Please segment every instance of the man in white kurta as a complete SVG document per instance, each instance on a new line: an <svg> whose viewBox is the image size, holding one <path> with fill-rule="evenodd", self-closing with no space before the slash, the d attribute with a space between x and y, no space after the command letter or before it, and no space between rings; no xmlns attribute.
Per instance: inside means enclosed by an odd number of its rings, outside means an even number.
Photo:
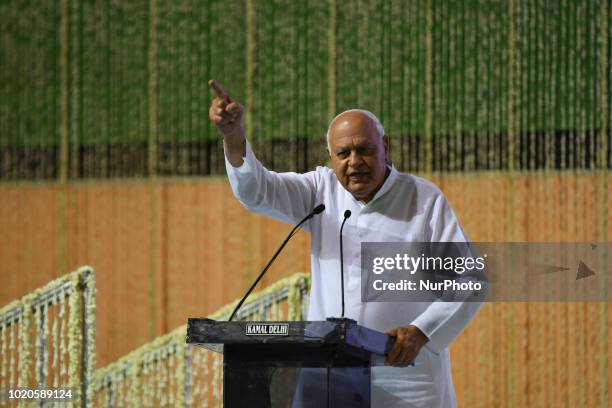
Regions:
<svg viewBox="0 0 612 408"><path fill-rule="evenodd" d="M398 342L385 363L372 368L372 407L454 407L456 403L450 367L449 345L474 315L481 304L472 302L361 302L361 242L466 242L467 238L451 207L443 194L433 183L412 175L398 172L388 162L388 142L378 119L367 111L351 110L337 116L330 125L328 145L334 169L322 167L304 174L275 172L265 169L255 156L242 131L242 107L230 98L214 81L212 85L218 95L211 106L210 117L224 135L227 172L234 194L247 209L294 225L319 204L325 204L325 211L308 222L305 227L311 234L311 264L312 282L307 320L323 320L341 315L339 229L346 209L352 213L344 228L344 255L346 316L367 327L397 336Z"/></svg>

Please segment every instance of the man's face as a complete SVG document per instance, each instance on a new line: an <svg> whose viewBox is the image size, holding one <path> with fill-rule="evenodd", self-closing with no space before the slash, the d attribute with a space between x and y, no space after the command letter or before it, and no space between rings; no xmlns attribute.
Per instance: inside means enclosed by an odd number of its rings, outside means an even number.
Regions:
<svg viewBox="0 0 612 408"><path fill-rule="evenodd" d="M360 112L347 112L336 119L331 127L328 153L331 160L332 166L339 181L355 198L366 203L370 201L386 179L387 169L386 163L388 150L388 137L381 138L370 118Z"/></svg>

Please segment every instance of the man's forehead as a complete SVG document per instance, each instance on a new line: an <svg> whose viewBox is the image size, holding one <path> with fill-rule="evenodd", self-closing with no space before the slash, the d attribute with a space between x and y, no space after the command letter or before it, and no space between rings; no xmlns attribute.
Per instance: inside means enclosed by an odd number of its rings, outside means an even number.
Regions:
<svg viewBox="0 0 612 408"><path fill-rule="evenodd" d="M330 130L330 141L332 142L351 137L361 136L367 138L379 138L378 132L374 123L368 116L359 112L346 112L346 113L336 118Z"/></svg>
<svg viewBox="0 0 612 408"><path fill-rule="evenodd" d="M360 132L356 133L340 133L340 132L336 135L332 135L330 142L335 148L350 146L369 146L376 145L381 139L375 134L371 133L364 133Z"/></svg>

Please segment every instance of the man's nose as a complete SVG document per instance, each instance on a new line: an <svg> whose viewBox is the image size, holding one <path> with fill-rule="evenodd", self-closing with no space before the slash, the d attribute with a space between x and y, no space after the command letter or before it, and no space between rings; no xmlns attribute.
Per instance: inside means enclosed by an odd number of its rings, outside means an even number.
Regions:
<svg viewBox="0 0 612 408"><path fill-rule="evenodd" d="M362 156L357 152L356 151L352 151L349 158L349 166L353 167L357 167L362 164L363 160Z"/></svg>

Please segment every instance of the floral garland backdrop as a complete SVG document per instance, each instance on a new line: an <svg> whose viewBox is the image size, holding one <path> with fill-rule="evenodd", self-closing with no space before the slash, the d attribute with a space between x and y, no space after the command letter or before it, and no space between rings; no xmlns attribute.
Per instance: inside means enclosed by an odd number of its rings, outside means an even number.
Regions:
<svg viewBox="0 0 612 408"><path fill-rule="evenodd" d="M329 119L344 109L360 106L378 114L393 140L393 159L399 169L419 172L440 171L603 169L611 168L610 127L612 82L610 0L514 0L510 1L474 0L453 2L385 0L263 1L244 0L176 1L151 0L95 2L68 0L57 2L9 0L0 5L0 48L4 49L0 73L0 169L0 180L83 179L223 174L224 161L217 132L206 117L211 96L206 80L218 78L237 100L246 103L246 130L264 163L275 170L307 170L325 161L324 136Z"/></svg>
<svg viewBox="0 0 612 408"><path fill-rule="evenodd" d="M329 119L340 110L361 105L378 113L392 139L392 159L397 168L433 178L444 190L474 240L607 242L612 232L611 143L611 0L536 0L435 2L431 0L267 1L248 0L91 2L64 0L58 2L9 0L0 4L0 130L0 236L5 244L0 246L0 303L19 297L75 265L92 262L106 272L100 278L103 340L99 348L104 364L176 326L193 310L213 310L238 295L232 288L245 286L283 231L279 226L241 211L222 178L177 179L168 177L224 174L218 135L205 116L211 96L205 80L216 76L247 107L247 130L260 158L272 169L304 171L326 162L323 135ZM610 304L517 305L486 305L475 324L456 341L453 370L471 374L456 376L458 396L463 405L546 404L577 406L609 405L612 356ZM18 368L22 334L15 325L0 332L2 356L0 380L15 384L25 375ZM61 302L65 312L54 327L53 307L49 307L49 326L57 352L46 353L50 363L66 355L71 335L66 322L71 312L66 301ZM276 266L279 274L308 268L308 239L301 234ZM218 278L223 270L239 271L233 286ZM135 319L146 321L147 327L126 337ZM72 371L63 363L59 369L66 377ZM202 285L201 276L211 276L210 285ZM41 374L32 361L32 377ZM467 359L465 355L477 353L480 359ZM123 305L115 299L134 299ZM126 306L133 314L118 313ZM40 325L31 325L34 337ZM214 359L206 357L204 368Z"/></svg>

